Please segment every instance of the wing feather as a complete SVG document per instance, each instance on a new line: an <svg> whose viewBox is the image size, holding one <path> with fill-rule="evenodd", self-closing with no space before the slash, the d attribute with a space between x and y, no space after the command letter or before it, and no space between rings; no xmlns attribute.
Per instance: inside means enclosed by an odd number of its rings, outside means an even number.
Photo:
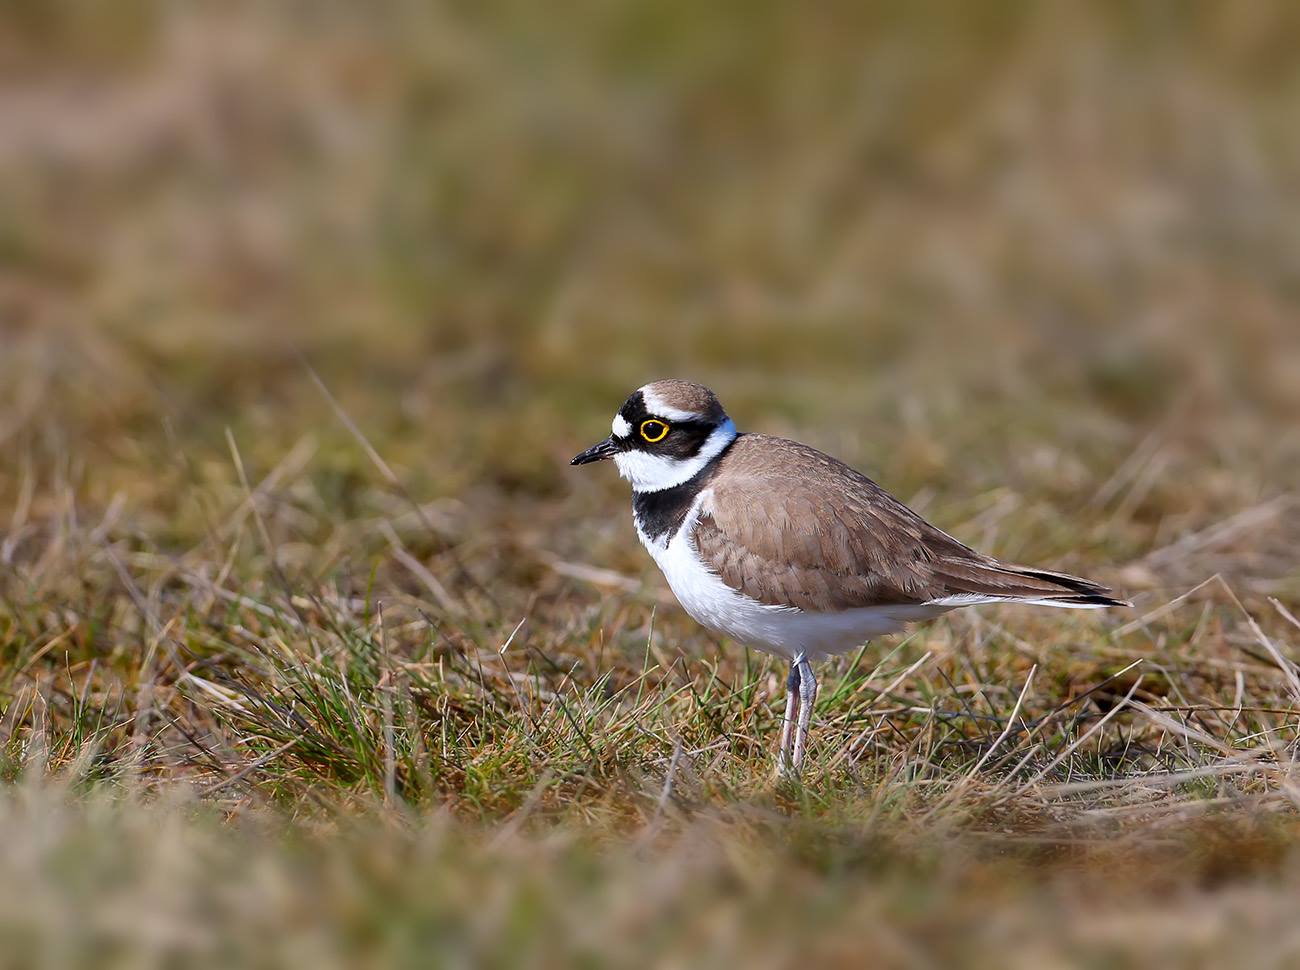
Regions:
<svg viewBox="0 0 1300 970"><path fill-rule="evenodd" d="M813 613L872 606L930 603L952 597L1060 603L1065 606L1121 605L1104 586L1068 575L1006 564L978 553L921 518L871 480L829 456L799 443L743 434L724 457L697 519L693 537L699 556L725 583L761 603L794 606Z"/></svg>

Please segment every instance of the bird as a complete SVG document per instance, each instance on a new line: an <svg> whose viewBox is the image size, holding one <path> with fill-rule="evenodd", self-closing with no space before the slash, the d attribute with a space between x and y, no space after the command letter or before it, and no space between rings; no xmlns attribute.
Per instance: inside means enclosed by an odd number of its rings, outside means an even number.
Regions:
<svg viewBox="0 0 1300 970"><path fill-rule="evenodd" d="M796 776L802 771L818 688L812 662L855 650L874 639L958 608L998 602L1078 609L1132 606L1101 584L1063 573L1008 563L980 553L925 520L871 479L814 447L780 437L740 432L713 392L699 383L660 379L634 390L614 415L610 435L570 460L574 466L612 459L631 487L634 529L685 611L706 629L789 661L778 763L780 771Z"/></svg>

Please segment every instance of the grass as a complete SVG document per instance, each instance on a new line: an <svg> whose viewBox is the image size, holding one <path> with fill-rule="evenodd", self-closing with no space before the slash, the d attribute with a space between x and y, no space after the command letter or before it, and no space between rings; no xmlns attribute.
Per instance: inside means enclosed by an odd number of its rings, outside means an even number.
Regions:
<svg viewBox="0 0 1300 970"><path fill-rule="evenodd" d="M562 19L516 4L287 8L123 4L120 17L65 0L9 5L0 23L0 635L0 966L428 965L843 964L1010 966L1292 961L1300 588L1300 333L1292 322L1297 277L1295 16L1289 5L856 5L797 15L781 5L577 5ZM716 639L683 616L631 533L625 487L606 469L568 469L633 386L670 374L710 382L742 427L798 436L859 466L950 532L996 555L1093 576L1136 600L1133 612L965 611L827 664L803 784L773 775L785 670L768 657Z"/></svg>

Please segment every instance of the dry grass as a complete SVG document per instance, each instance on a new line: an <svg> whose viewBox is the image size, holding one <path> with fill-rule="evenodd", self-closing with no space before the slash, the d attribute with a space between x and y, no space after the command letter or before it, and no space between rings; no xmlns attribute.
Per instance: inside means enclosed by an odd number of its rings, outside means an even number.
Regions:
<svg viewBox="0 0 1300 970"><path fill-rule="evenodd" d="M98 5L13 2L0 29L0 733L7 786L0 796L0 963L14 966L749 963L784 965L806 950L837 964L1012 966L1293 961L1300 633L1300 330L1296 323L1300 87L1291 55L1300 27L1290 5L848 5L816 15L773 4L577 5L562 19L525 5L320 7ZM767 658L715 640L681 615L631 534L622 482L564 462L598 435L629 388L667 374L711 382L742 426L796 435L851 460L953 533L998 555L1096 575L1137 600L1129 615L1004 609L957 615L828 665L805 784L777 784L771 771L784 671Z"/></svg>

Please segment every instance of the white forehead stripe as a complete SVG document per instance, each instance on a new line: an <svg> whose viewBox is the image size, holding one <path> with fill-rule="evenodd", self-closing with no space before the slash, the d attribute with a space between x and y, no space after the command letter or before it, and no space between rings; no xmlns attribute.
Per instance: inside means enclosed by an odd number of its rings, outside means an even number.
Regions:
<svg viewBox="0 0 1300 970"><path fill-rule="evenodd" d="M629 423L621 414L616 414L613 419L612 424L612 432L615 437L627 437L631 432L631 427Z"/></svg>
<svg viewBox="0 0 1300 970"><path fill-rule="evenodd" d="M639 389L642 395L646 410L651 414L668 419L670 421L687 421L698 420L703 416L699 413L675 408L667 404L651 389L651 385L646 385Z"/></svg>

